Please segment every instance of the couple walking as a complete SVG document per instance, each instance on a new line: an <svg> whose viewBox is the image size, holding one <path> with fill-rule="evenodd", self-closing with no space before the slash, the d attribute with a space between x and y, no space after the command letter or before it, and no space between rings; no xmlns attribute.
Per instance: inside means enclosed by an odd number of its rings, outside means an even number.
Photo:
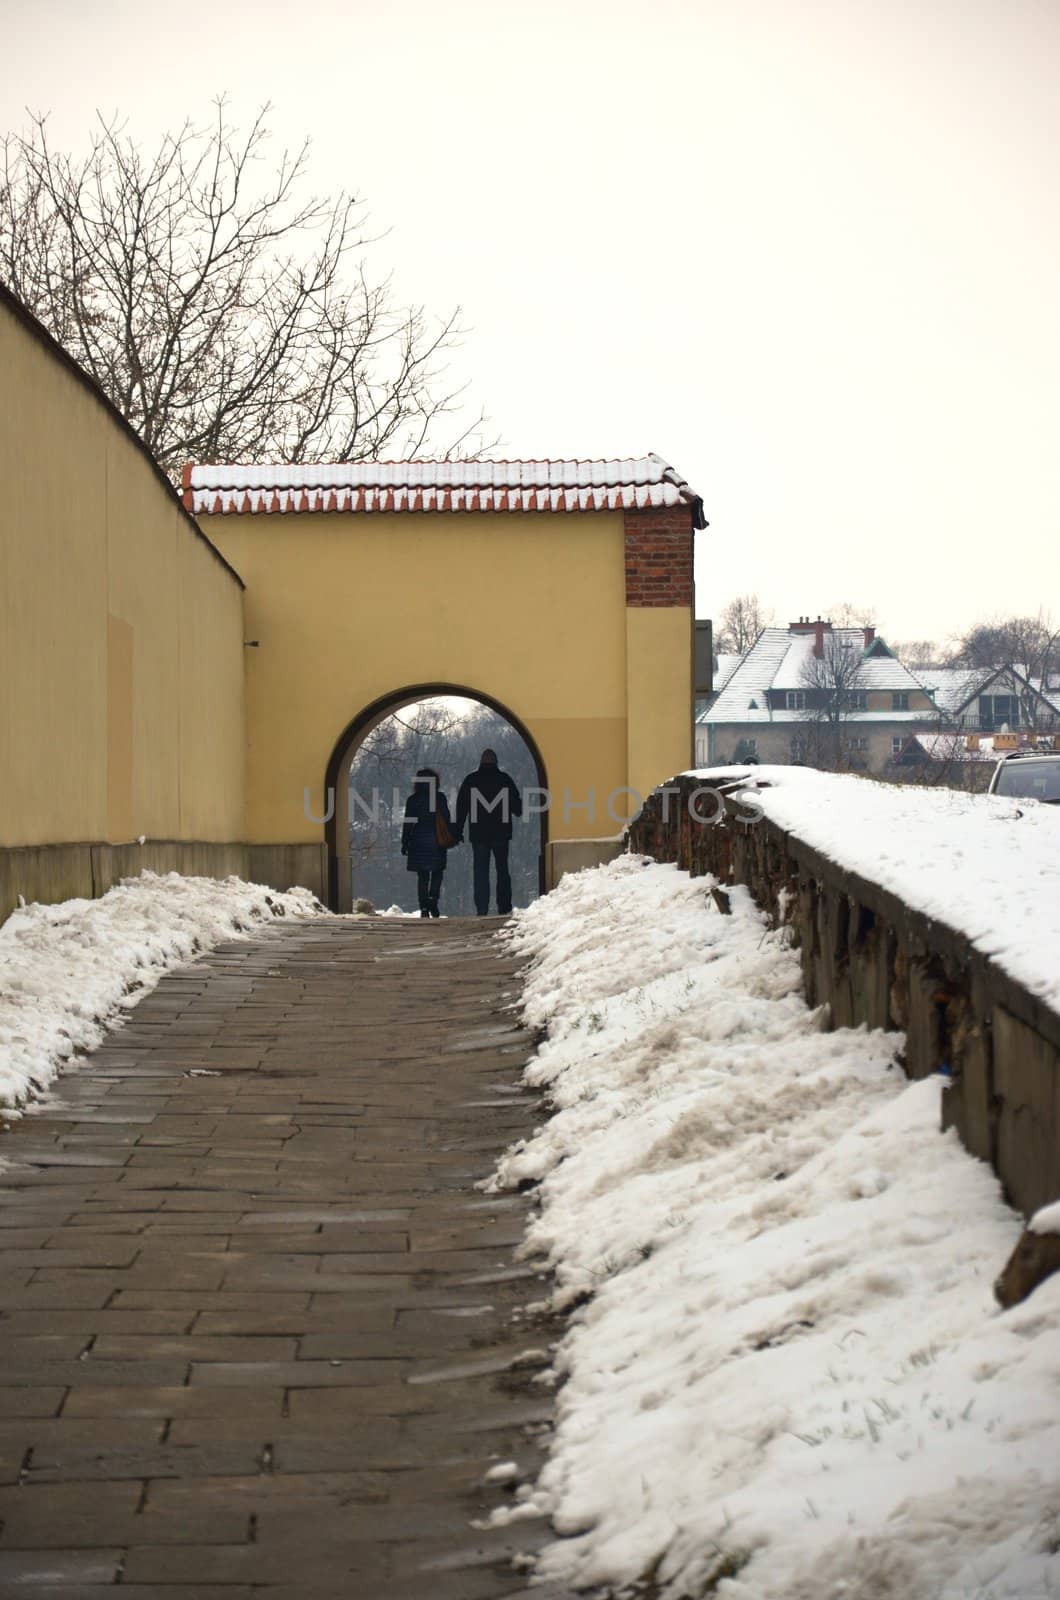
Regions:
<svg viewBox="0 0 1060 1600"><path fill-rule="evenodd" d="M466 775L458 791L455 828L437 771L427 768L418 769L411 795L406 802L401 844L408 870L417 872L420 916L438 918L440 896L448 850L463 842L464 831L467 826L473 857L474 901L479 917L489 913L491 885L491 861L495 865L497 913L505 915L512 910L512 891L508 860L513 818L522 815L522 800L514 780L499 767L495 751L484 749L477 772Z"/></svg>

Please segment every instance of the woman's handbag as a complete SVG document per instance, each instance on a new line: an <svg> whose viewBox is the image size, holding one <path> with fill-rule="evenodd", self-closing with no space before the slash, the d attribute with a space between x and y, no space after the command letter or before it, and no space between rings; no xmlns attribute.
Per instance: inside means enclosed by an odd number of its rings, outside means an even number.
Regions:
<svg viewBox="0 0 1060 1600"><path fill-rule="evenodd" d="M436 837L438 845L442 848L447 850L454 847L457 842L456 838L442 814L439 810L436 814Z"/></svg>

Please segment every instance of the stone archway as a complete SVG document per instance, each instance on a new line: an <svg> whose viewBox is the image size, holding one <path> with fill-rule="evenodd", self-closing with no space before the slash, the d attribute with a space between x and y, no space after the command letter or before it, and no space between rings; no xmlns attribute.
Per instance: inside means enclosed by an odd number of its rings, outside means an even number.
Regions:
<svg viewBox="0 0 1060 1600"><path fill-rule="evenodd" d="M331 466L198 465L186 473L186 504L244 583L245 764L241 783L251 873L278 888L301 882L326 899L344 819L336 816L326 834L319 783L327 770L333 798L344 804L338 769L351 743L402 694L486 684L469 692L527 731L552 791L547 872L551 883L563 846L612 838L620 824L611 797L645 794L691 763L693 717L693 534L704 522L699 496L659 457L605 461L344 463Z"/></svg>
<svg viewBox="0 0 1060 1600"><path fill-rule="evenodd" d="M448 682L434 681L403 686L378 698L364 708L347 724L334 746L325 772L324 793L328 799L325 838L327 862L327 904L332 911L348 912L352 905L352 885L348 848L350 767L356 752L371 731L401 706L436 696L452 696L472 700L486 706L505 719L523 740L536 768L538 787L549 790L547 769L537 741L525 723L504 703L479 689ZM546 808L539 816L540 838L538 873L540 893L545 893L549 814Z"/></svg>

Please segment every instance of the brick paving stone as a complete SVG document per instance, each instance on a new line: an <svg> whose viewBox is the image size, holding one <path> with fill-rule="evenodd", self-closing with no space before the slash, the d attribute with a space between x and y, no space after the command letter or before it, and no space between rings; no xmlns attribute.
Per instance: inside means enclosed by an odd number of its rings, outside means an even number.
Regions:
<svg viewBox="0 0 1060 1600"><path fill-rule="evenodd" d="M150 1443L119 1444L109 1439L77 1443L66 1439L34 1445L31 1459L22 1469L22 1482L28 1484L56 1482L115 1481L125 1478L137 1480L235 1475L260 1471L263 1448L250 1441L211 1441L193 1445Z"/></svg>
<svg viewBox="0 0 1060 1600"><path fill-rule="evenodd" d="M14 1388L0 1387L0 1418L34 1418L53 1417L57 1415L67 1392L64 1387L45 1388L33 1386L30 1379L22 1386Z"/></svg>
<svg viewBox="0 0 1060 1600"><path fill-rule="evenodd" d="M55 1585L55 1591L70 1596L87 1594L89 1585L113 1585L121 1564L122 1550L85 1549L81 1550L64 1547L36 1552L0 1550L0 1583L6 1586L9 1593L17 1586L37 1598L48 1590L43 1586Z"/></svg>
<svg viewBox="0 0 1060 1600"><path fill-rule="evenodd" d="M283 1415L285 1392L282 1388L267 1390L263 1387L257 1389L177 1386L160 1387L138 1386L130 1373L130 1383L116 1388L88 1385L69 1391L62 1409L63 1417L108 1419L115 1416L169 1419L193 1416L210 1417L220 1422L227 1414L234 1414L265 1428Z"/></svg>
<svg viewBox="0 0 1060 1600"><path fill-rule="evenodd" d="M206 1585L197 1583L131 1584L122 1582L123 1600L260 1600L262 1589L239 1585ZM32 1589L20 1587L18 1592L32 1600L81 1600L116 1600L114 1586L78 1581L75 1588L65 1583L57 1585L34 1576L26 1581L32 1583ZM304 1592L299 1594L298 1600L317 1600L316 1596Z"/></svg>
<svg viewBox="0 0 1060 1600"><path fill-rule="evenodd" d="M140 1363L149 1358L195 1363L251 1361L294 1361L300 1341L293 1337L282 1338L257 1335L245 1337L218 1337L181 1335L167 1336L155 1334L102 1334L92 1343L92 1360L133 1361Z"/></svg>
<svg viewBox="0 0 1060 1600"><path fill-rule="evenodd" d="M538 1268L512 1260L526 1221L527 1198L484 1196L475 1186L508 1142L529 1132L539 1111L517 1079L531 1045L515 1024L516 965L492 936L497 923L322 919L278 924L250 943L233 942L166 978L94 1055L74 1063L42 1107L8 1131L0 1180L0 1591L92 1599L120 1588L133 1600L249 1600L250 1594L319 1600L504 1600L527 1590L513 1559L548 1536L543 1523L474 1529L505 1496L482 1482L491 1460L513 1456L530 1472L541 1462L552 1403L512 1361L555 1334L511 1319L544 1291Z"/></svg>
<svg viewBox="0 0 1060 1600"><path fill-rule="evenodd" d="M377 1551L350 1542L335 1552L331 1547L297 1545L284 1552L255 1543L174 1547L138 1545L129 1551L123 1574L123 1584L174 1585L173 1593L180 1595L180 1585L253 1585L255 1595L277 1593L297 1600L315 1600L316 1596L347 1596L351 1600L382 1600L389 1595L389 1552L381 1546ZM423 1593L439 1600L437 1589L426 1587Z"/></svg>
<svg viewBox="0 0 1060 1600"><path fill-rule="evenodd" d="M123 1449L130 1446L149 1446L157 1443L166 1427L165 1421L154 1418L111 1418L103 1422L96 1418L74 1419L66 1415L53 1415L28 1421L24 1418L0 1418L0 1446L5 1452L21 1445L23 1458L28 1449L91 1446L103 1451Z"/></svg>
<svg viewBox="0 0 1060 1600"><path fill-rule="evenodd" d="M9 1310L0 1317L0 1339L54 1334L78 1335L83 1343L87 1338L96 1338L101 1333L132 1334L179 1334L187 1331L196 1313L170 1310L123 1310L111 1307L99 1310L74 1309L56 1310Z"/></svg>
<svg viewBox="0 0 1060 1600"><path fill-rule="evenodd" d="M17 1334L12 1331L4 1340L5 1360L15 1366L36 1366L42 1363L76 1360L85 1348L86 1338L73 1332L64 1334L50 1328L44 1328L32 1334ZM5 1326L5 1335L9 1332Z"/></svg>
<svg viewBox="0 0 1060 1600"><path fill-rule="evenodd" d="M308 1309L311 1298L309 1293L288 1292L272 1294L250 1291L218 1291L205 1296L192 1290L166 1290L153 1292L120 1289L111 1303L113 1309L136 1311L169 1310L186 1311L190 1317L200 1311L261 1313L274 1312L283 1313Z"/></svg>

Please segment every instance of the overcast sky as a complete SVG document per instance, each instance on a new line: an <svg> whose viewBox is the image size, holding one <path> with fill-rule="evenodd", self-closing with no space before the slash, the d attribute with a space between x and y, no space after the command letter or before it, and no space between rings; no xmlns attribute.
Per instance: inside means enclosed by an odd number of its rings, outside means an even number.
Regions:
<svg viewBox="0 0 1060 1600"><path fill-rule="evenodd" d="M400 294L443 313L460 303L471 330L458 360L510 456L664 455L702 494L711 528L699 537L697 612L711 616L733 593L757 590L780 622L844 600L873 606L887 636L945 638L984 614L1060 607L1060 214L1060 5L1052 0L574 0L359 3L355 0L1 0L0 123L21 127L25 108L51 110L57 143L81 142L96 107L124 112L147 141L189 115L206 120L213 95L226 90L243 119L271 99L277 146L312 136L317 188L355 188L390 235L374 252L380 269L394 268Z"/></svg>

